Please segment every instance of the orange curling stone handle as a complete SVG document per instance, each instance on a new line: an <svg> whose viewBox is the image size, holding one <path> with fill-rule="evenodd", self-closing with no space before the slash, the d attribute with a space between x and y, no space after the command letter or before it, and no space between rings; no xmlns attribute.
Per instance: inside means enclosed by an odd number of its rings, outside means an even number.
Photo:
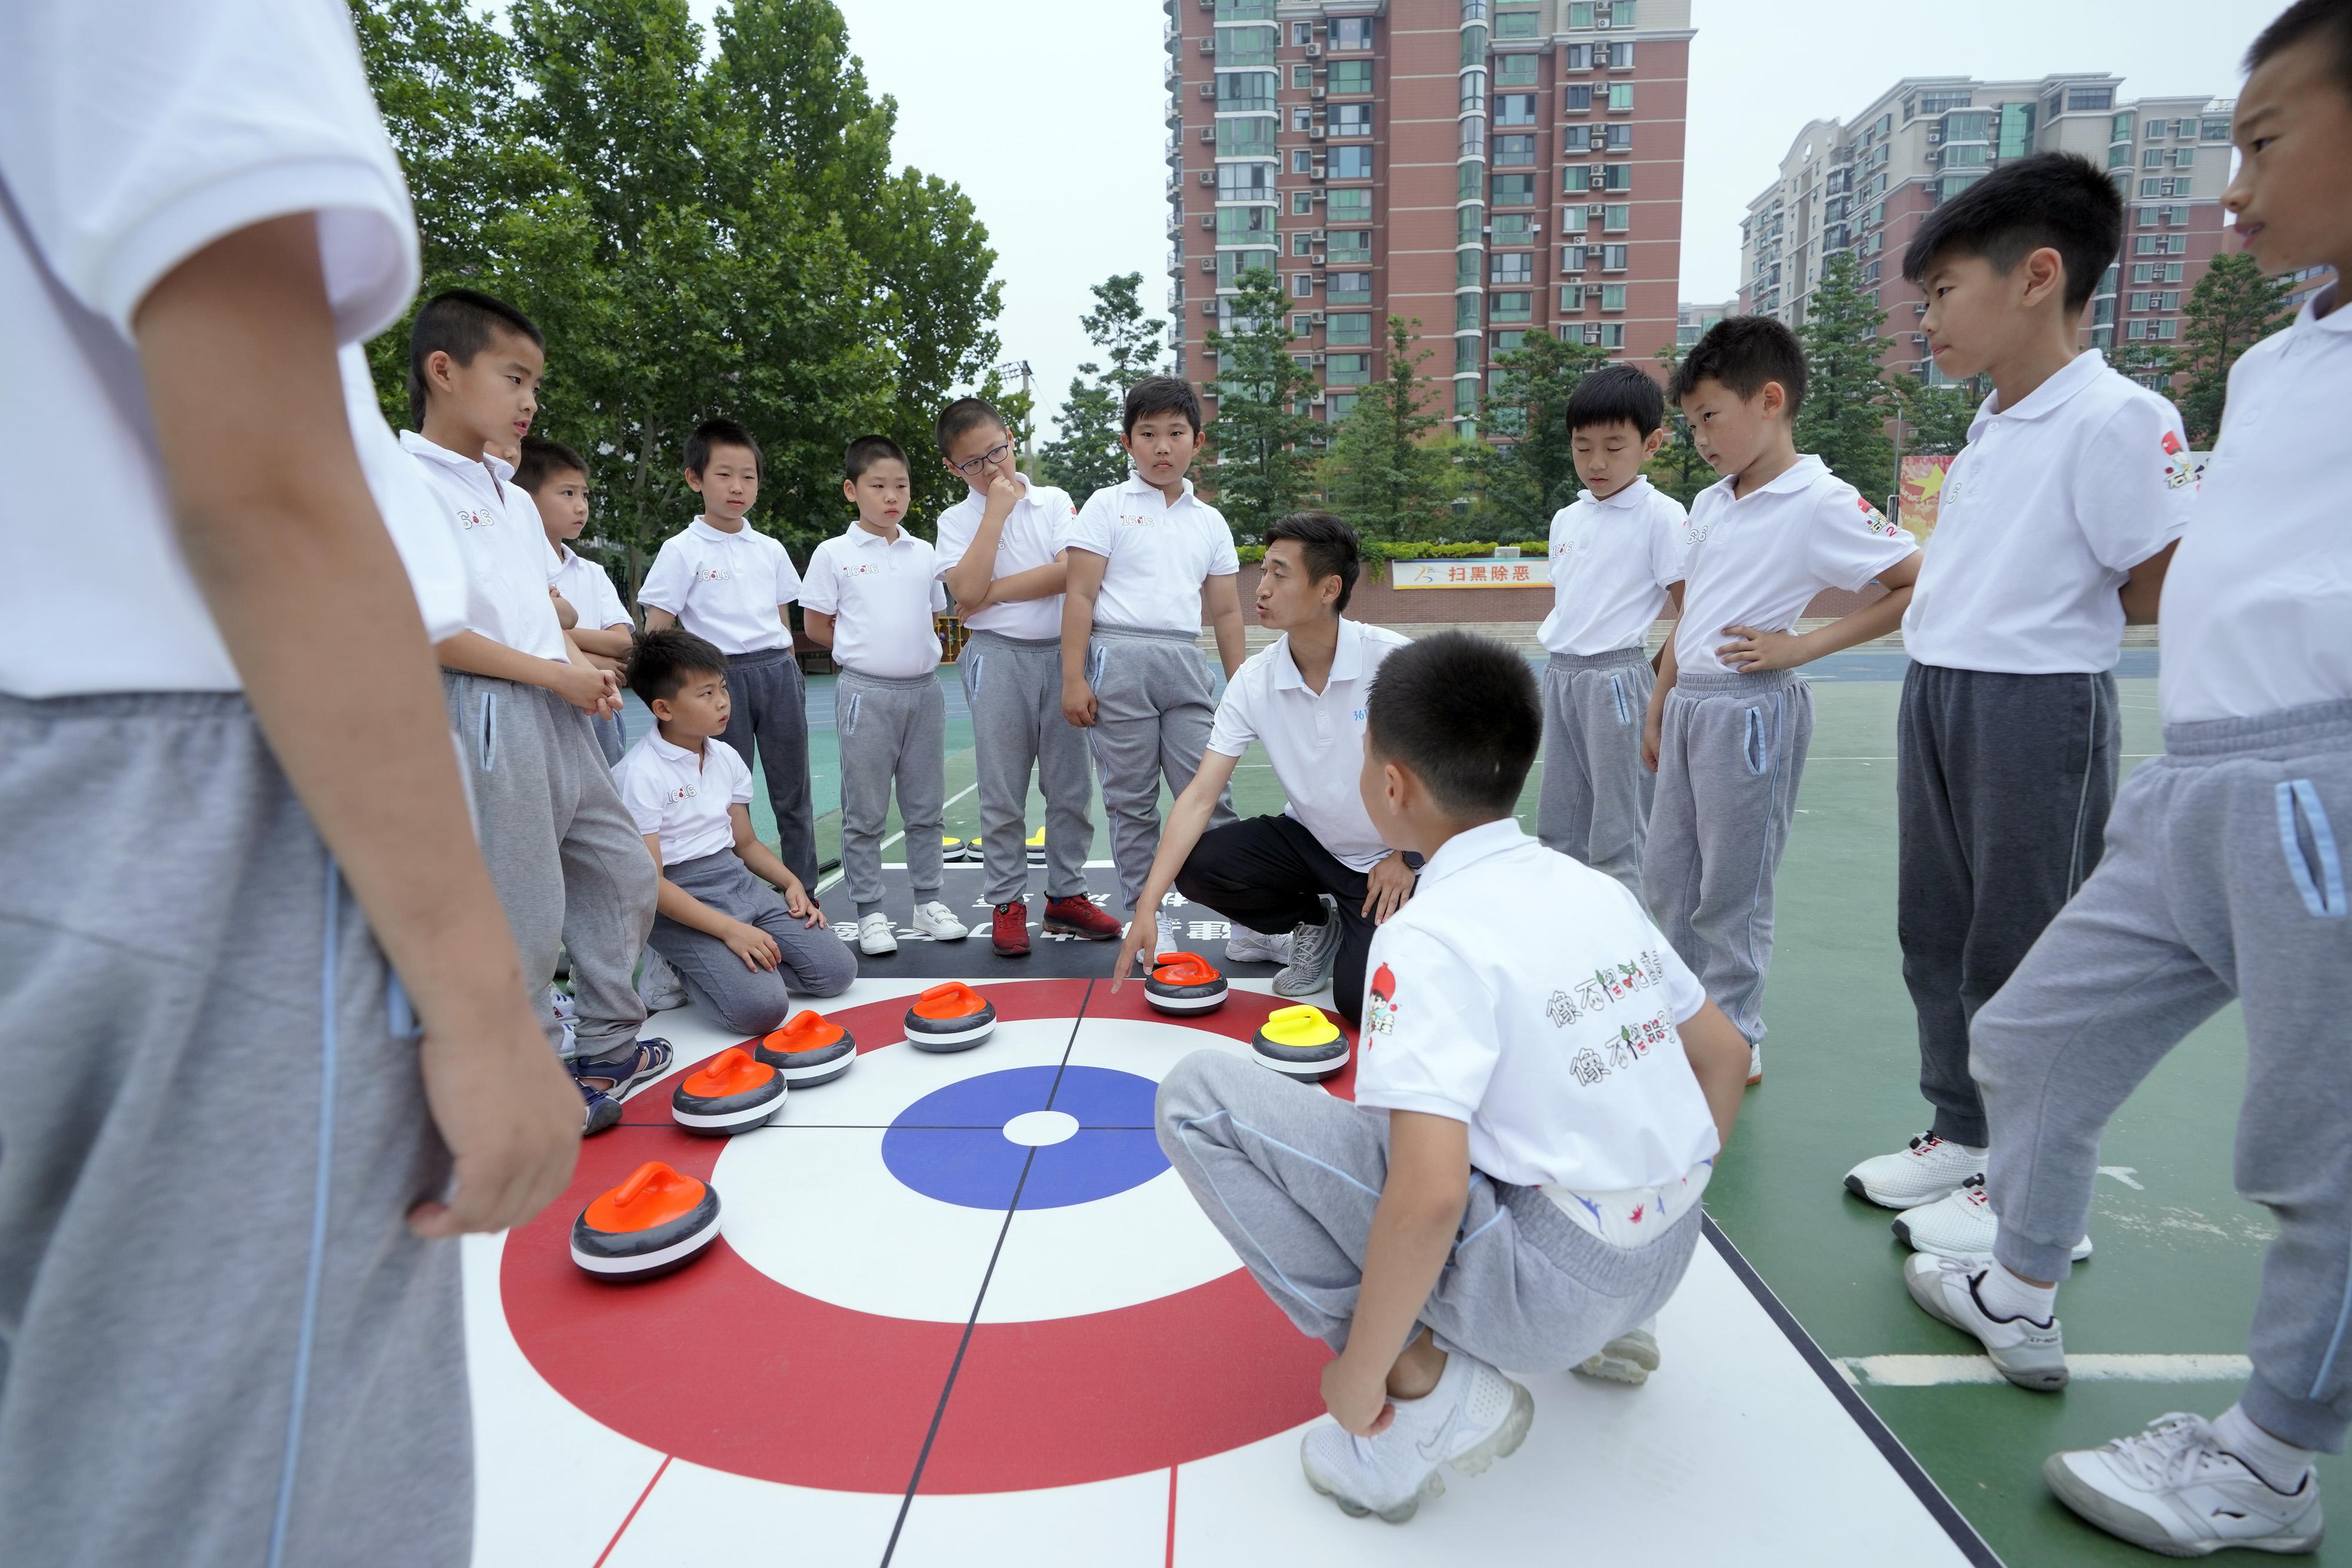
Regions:
<svg viewBox="0 0 2352 1568"><path fill-rule="evenodd" d="M766 1049L786 1054L803 1052L830 1046L843 1038L845 1031L813 1010L803 1010L779 1030L769 1034L762 1042Z"/></svg>
<svg viewBox="0 0 2352 1568"><path fill-rule="evenodd" d="M698 1071L688 1076L683 1086L686 1093L698 1099L722 1098L744 1093L763 1086L775 1073L776 1069L758 1062L740 1047L730 1047Z"/></svg>
<svg viewBox="0 0 2352 1568"><path fill-rule="evenodd" d="M1180 986L1205 985L1221 978L1219 972L1202 956L1189 953L1160 954L1152 977L1165 984Z"/></svg>
<svg viewBox="0 0 2352 1568"><path fill-rule="evenodd" d="M642 1231L667 1224L692 1211L702 1200L706 1186L699 1180L681 1175L665 1163L654 1161L642 1165L624 1183L600 1196L588 1206L583 1218L592 1229L611 1234Z"/></svg>
<svg viewBox="0 0 2352 1568"><path fill-rule="evenodd" d="M978 992L963 982L954 980L923 991L912 1011L919 1017L929 1019L952 1019L968 1017L978 1012L987 1005Z"/></svg>

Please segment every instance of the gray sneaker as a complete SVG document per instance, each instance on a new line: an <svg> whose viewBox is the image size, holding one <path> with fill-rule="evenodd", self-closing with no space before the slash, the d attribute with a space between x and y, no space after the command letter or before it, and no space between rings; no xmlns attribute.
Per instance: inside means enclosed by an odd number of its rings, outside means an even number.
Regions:
<svg viewBox="0 0 2352 1568"><path fill-rule="evenodd" d="M1906 1260L1904 1275L1907 1291L1928 1314L1978 1340L1997 1370L2014 1385L2035 1391L2055 1391L2069 1381L2060 1322L2055 1316L2042 1324L2024 1317L1997 1319L1988 1312L1976 1291L1987 1267L1916 1252Z"/></svg>
<svg viewBox="0 0 2352 1568"><path fill-rule="evenodd" d="M1305 998L1321 990L1328 981L1335 961L1340 933L1336 904L1328 895L1322 895L1326 917L1321 925L1298 924L1291 935L1291 956L1288 963L1276 977L1272 985L1276 994L1287 998Z"/></svg>

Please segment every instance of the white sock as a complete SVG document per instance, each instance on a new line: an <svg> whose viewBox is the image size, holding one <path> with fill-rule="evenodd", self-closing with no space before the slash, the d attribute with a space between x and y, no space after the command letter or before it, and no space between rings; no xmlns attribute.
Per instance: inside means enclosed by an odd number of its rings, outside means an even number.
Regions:
<svg viewBox="0 0 2352 1568"><path fill-rule="evenodd" d="M1997 1319L2025 1318L2038 1323L2047 1323L2053 1319L2056 1285L2036 1286L2015 1275L1995 1260L1976 1281L1976 1292L1987 1312Z"/></svg>
<svg viewBox="0 0 2352 1568"><path fill-rule="evenodd" d="M2261 1429L2235 1404L2211 1423L2216 1439L2276 1490L2291 1493L2297 1490L2313 1463L2314 1451L2294 1446Z"/></svg>

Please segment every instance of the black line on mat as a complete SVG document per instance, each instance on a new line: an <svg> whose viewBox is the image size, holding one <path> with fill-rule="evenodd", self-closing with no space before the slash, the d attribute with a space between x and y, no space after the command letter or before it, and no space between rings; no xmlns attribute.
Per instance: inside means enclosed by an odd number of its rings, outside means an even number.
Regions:
<svg viewBox="0 0 2352 1568"><path fill-rule="evenodd" d="M2000 1559L1871 1406L1842 1375L1827 1354L1710 1216L1703 1216L1704 1235L1822 1382L1965 1556L1977 1568L2004 1568Z"/></svg>

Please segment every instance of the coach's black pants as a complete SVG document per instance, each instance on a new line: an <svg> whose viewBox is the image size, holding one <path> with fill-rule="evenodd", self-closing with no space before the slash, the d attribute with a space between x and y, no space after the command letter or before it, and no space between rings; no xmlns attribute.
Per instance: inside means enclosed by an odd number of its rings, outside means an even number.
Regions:
<svg viewBox="0 0 2352 1568"><path fill-rule="evenodd" d="M1362 912L1368 879L1332 856L1303 824L1284 814L1244 820L1204 832L1176 877L1176 889L1187 899L1212 908L1231 921L1266 935L1285 934L1301 922L1321 924L1326 915L1318 895L1328 894L1337 901L1340 935L1332 978L1334 1006L1351 1026L1360 1020L1366 957L1376 926Z"/></svg>

